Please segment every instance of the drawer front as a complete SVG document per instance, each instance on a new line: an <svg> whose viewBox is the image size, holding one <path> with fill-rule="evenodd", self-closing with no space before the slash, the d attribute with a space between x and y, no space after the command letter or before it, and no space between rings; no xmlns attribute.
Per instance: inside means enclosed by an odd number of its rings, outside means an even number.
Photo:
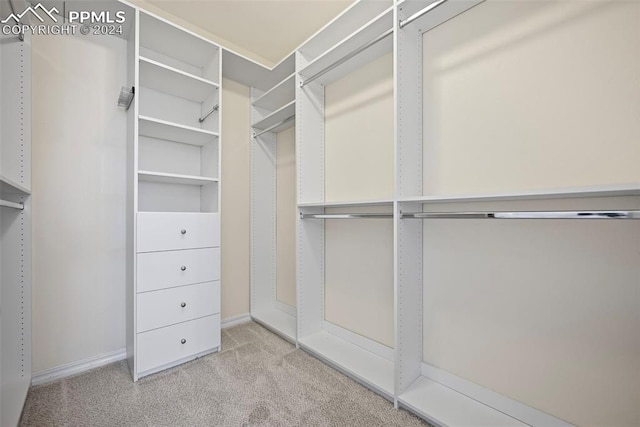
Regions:
<svg viewBox="0 0 640 427"><path fill-rule="evenodd" d="M216 281L145 293L137 295L137 332L142 332L219 313L220 309L220 282Z"/></svg>
<svg viewBox="0 0 640 427"><path fill-rule="evenodd" d="M215 248L142 253L137 254L137 293L146 292L178 286L217 280L220 280L220 248Z"/></svg>
<svg viewBox="0 0 640 427"><path fill-rule="evenodd" d="M138 212L137 217L137 252L145 252L213 247L218 247L220 243L219 214L207 213L178 213Z"/></svg>
<svg viewBox="0 0 640 427"><path fill-rule="evenodd" d="M220 346L220 314L214 315L142 333L137 334L137 370L138 374L181 360Z"/></svg>

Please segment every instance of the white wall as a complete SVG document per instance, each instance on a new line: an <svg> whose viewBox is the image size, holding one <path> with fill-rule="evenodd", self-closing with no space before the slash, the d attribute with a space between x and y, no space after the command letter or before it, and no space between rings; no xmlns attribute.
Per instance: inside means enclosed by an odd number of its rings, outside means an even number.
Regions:
<svg viewBox="0 0 640 427"><path fill-rule="evenodd" d="M296 306L296 215L297 210L296 203L296 176L295 153L295 126L280 132L276 136L277 140L276 161L277 165L276 176L276 270L276 296L278 301L291 306Z"/></svg>
<svg viewBox="0 0 640 427"><path fill-rule="evenodd" d="M517 2L487 1L424 35L424 92L425 194L487 193L640 182L640 135L640 52L635 41L640 40L640 2L601 2ZM579 426L628 426L640 423L640 223L629 221L499 221L441 220L424 222L424 361ZM638 209L639 199L606 198L597 200L429 205L432 210Z"/></svg>
<svg viewBox="0 0 640 427"><path fill-rule="evenodd" d="M325 201L389 199L393 197L393 60L391 54L387 54L327 86L325 92ZM393 258L393 224L391 220L371 220L325 221L325 319L340 326L393 348L394 336ZM373 212L374 208L364 208L363 212Z"/></svg>
<svg viewBox="0 0 640 427"><path fill-rule="evenodd" d="M33 176L33 371L37 372L71 362L121 349L125 346L125 179L126 115L116 104L120 88L126 81L126 41L115 37L67 36L33 36Z"/></svg>
<svg viewBox="0 0 640 427"><path fill-rule="evenodd" d="M221 251L222 275L221 279L222 309L222 319L249 313L250 265L250 133L250 88L223 78L222 91L222 168Z"/></svg>

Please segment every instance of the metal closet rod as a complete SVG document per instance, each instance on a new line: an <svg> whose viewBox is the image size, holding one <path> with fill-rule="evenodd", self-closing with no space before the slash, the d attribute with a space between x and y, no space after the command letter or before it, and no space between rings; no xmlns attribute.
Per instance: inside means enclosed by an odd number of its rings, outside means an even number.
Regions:
<svg viewBox="0 0 640 427"><path fill-rule="evenodd" d="M449 0L440 0L430 4L426 7L415 13L405 20L399 22L399 27L402 28L435 9L439 6L447 2Z"/></svg>
<svg viewBox="0 0 640 427"><path fill-rule="evenodd" d="M350 59L367 49L381 41L393 33L393 27L373 40L360 47L346 55L341 58L325 68L304 80L300 82L300 87L304 86L337 67L341 65Z"/></svg>
<svg viewBox="0 0 640 427"><path fill-rule="evenodd" d="M505 212L431 212L401 213L399 218L406 219L640 219L640 211L636 210L629 211L527 211ZM379 218L393 218L393 214L389 213L359 213L337 214L308 214L300 213L300 219L356 219Z"/></svg>
<svg viewBox="0 0 640 427"><path fill-rule="evenodd" d="M294 119L295 118L295 114L291 116L257 133L254 132L253 137L255 138L265 133L269 132L278 127Z"/></svg>
<svg viewBox="0 0 640 427"><path fill-rule="evenodd" d="M205 120L212 114L219 109L219 105L215 105L208 113L198 119L199 123L201 123Z"/></svg>
<svg viewBox="0 0 640 427"><path fill-rule="evenodd" d="M0 199L0 206L5 207L21 210L24 210L24 204L15 202L7 201Z"/></svg>

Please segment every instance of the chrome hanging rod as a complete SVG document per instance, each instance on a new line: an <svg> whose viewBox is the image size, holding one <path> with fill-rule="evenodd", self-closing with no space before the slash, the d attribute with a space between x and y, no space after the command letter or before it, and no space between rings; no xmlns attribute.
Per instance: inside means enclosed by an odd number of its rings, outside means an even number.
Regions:
<svg viewBox="0 0 640 427"><path fill-rule="evenodd" d="M341 214L308 214L300 213L300 218L303 219L368 219L389 218L393 218L393 213L363 213Z"/></svg>
<svg viewBox="0 0 640 427"><path fill-rule="evenodd" d="M294 119L295 119L295 115L293 115L289 117L259 132L254 132L253 137L254 138L256 138L261 135L265 133L269 132L278 127Z"/></svg>
<svg viewBox="0 0 640 427"><path fill-rule="evenodd" d="M389 36L393 33L393 28L387 31L371 41L351 52L325 68L304 80L300 82L300 87L303 87L308 84L330 71L341 65L350 59Z"/></svg>
<svg viewBox="0 0 640 427"><path fill-rule="evenodd" d="M0 199L0 206L5 207L21 210L24 210L24 204L15 202L7 201Z"/></svg>
<svg viewBox="0 0 640 427"><path fill-rule="evenodd" d="M519 212L432 212L402 213L400 218L407 219L640 219L640 211L521 211Z"/></svg>
<svg viewBox="0 0 640 427"><path fill-rule="evenodd" d="M219 109L219 105L215 105L209 112L197 120L201 123L205 121L209 116Z"/></svg>
<svg viewBox="0 0 640 427"><path fill-rule="evenodd" d="M447 2L449 0L439 0L431 4L419 11L415 13L405 20L399 22L400 29L416 20L435 9L441 5Z"/></svg>

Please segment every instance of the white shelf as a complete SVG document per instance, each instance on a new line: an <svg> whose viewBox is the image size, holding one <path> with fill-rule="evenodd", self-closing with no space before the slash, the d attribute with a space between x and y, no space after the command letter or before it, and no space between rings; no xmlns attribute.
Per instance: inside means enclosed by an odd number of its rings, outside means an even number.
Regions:
<svg viewBox="0 0 640 427"><path fill-rule="evenodd" d="M523 426L527 425L507 415L425 377L421 375L406 391L399 396L399 401L401 405L414 412L436 425L457 426L491 427L510 426Z"/></svg>
<svg viewBox="0 0 640 427"><path fill-rule="evenodd" d="M286 105L295 100L295 73L290 75L285 79L269 90L253 102L253 105L257 107L272 111L277 110L283 106Z"/></svg>
<svg viewBox="0 0 640 427"><path fill-rule="evenodd" d="M140 84L145 87L158 91L200 103L209 98L220 86L213 82L141 56L140 59Z"/></svg>
<svg viewBox="0 0 640 427"><path fill-rule="evenodd" d="M422 34L449 20L484 1L485 0L457 0L455 1L448 1L439 5L410 23L409 25L419 29ZM398 4L398 8L402 11L402 17L407 18L423 10L431 4L436 2L436 0L427 1L421 0L404 0Z"/></svg>
<svg viewBox="0 0 640 427"><path fill-rule="evenodd" d="M259 130L263 130L268 128L294 115L295 115L295 100L290 102L279 109L252 125L252 127Z"/></svg>
<svg viewBox="0 0 640 427"><path fill-rule="evenodd" d="M348 207L371 206L386 206L384 205L393 206L393 199L381 199L379 200L357 201L322 202L315 202L299 203L297 206L300 208L324 207L328 208L335 207Z"/></svg>
<svg viewBox="0 0 640 427"><path fill-rule="evenodd" d="M339 61L352 52L372 41L387 31L393 28L393 8L389 8L330 49L299 71L303 81ZM388 52L392 50L393 44L393 38L391 35L370 47L349 60L318 78L314 81L325 85L357 69Z"/></svg>
<svg viewBox="0 0 640 427"><path fill-rule="evenodd" d="M394 366L393 362L326 332L322 331L300 339L299 345L327 363L333 366L390 399L394 397Z"/></svg>
<svg viewBox="0 0 640 427"><path fill-rule="evenodd" d="M531 191L508 193L498 193L455 195L419 196L399 199L399 202L434 203L455 202L496 201L532 200L541 199L574 198L605 197L640 196L640 183L618 185L586 187L579 187L550 190Z"/></svg>
<svg viewBox="0 0 640 427"><path fill-rule="evenodd" d="M194 176L177 174L156 172L139 170L138 175L140 181L151 182L175 184L200 186L218 182L218 179L198 176Z"/></svg>
<svg viewBox="0 0 640 427"><path fill-rule="evenodd" d="M258 311L251 314L251 317L257 322L269 329L274 331L288 340L295 343L296 339L296 317L275 308L271 308Z"/></svg>
<svg viewBox="0 0 640 427"><path fill-rule="evenodd" d="M218 50L218 46L200 36L179 27L161 18L155 17L145 12L140 12L140 45L164 55L171 57L188 64L201 68L205 67L217 54Z"/></svg>
<svg viewBox="0 0 640 427"><path fill-rule="evenodd" d="M219 137L218 133L197 128L182 125L146 116L139 116L139 134L143 136L172 141L190 145L203 146Z"/></svg>
<svg viewBox="0 0 640 427"><path fill-rule="evenodd" d="M31 194L31 190L20 184L10 179L0 175L0 194L10 194L29 195Z"/></svg>

